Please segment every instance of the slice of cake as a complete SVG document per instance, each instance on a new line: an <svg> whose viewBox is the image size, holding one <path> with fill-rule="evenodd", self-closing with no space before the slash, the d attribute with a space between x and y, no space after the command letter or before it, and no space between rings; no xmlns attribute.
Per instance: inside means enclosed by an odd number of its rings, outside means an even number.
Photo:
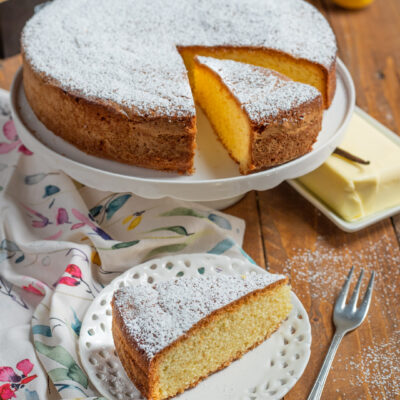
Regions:
<svg viewBox="0 0 400 400"><path fill-rule="evenodd" d="M299 157L309 152L321 129L323 110L322 96L318 90L311 86L296 82L272 70L230 60L223 60L206 57L196 57L194 71L194 87L195 99L204 111L217 134L233 159L239 163L241 173L246 174L278 165Z"/></svg>
<svg viewBox="0 0 400 400"><path fill-rule="evenodd" d="M129 377L145 397L154 400L161 400L174 396L195 385L212 373L224 368L270 336L288 316L292 307L290 299L290 288L286 277L267 273L252 273L242 276L217 275L182 278L158 283L152 286L147 284L128 287L115 291L112 302L113 317L112 330L116 351Z"/></svg>

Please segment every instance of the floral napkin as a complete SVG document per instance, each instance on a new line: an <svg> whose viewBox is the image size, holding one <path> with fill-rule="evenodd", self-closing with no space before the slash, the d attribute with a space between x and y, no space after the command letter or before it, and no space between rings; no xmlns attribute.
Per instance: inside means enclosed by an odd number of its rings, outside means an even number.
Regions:
<svg viewBox="0 0 400 400"><path fill-rule="evenodd" d="M26 148L19 138L10 115L8 92L0 92L0 336L0 400L16 398L25 400L94 398L98 395L80 362L77 350L81 323L87 308L103 287L125 270L150 259L178 253L199 253L224 254L240 258L248 257L241 248L244 231L244 221L196 204L169 199L155 200L142 199L130 193L116 193L104 192L83 186L60 171L49 169L42 157Z"/></svg>

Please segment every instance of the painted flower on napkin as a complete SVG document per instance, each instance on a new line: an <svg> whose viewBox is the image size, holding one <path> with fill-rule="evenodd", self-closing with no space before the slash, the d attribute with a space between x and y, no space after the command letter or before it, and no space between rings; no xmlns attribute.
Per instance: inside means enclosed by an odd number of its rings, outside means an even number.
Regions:
<svg viewBox="0 0 400 400"><path fill-rule="evenodd" d="M16 398L15 392L25 387L25 385L35 379L37 375L29 375L32 370L34 366L29 359L24 359L16 364L16 369L22 372L18 375L14 370L14 369L8 366L0 367L0 382L7 382L0 386L0 400L8 400L12 398Z"/></svg>

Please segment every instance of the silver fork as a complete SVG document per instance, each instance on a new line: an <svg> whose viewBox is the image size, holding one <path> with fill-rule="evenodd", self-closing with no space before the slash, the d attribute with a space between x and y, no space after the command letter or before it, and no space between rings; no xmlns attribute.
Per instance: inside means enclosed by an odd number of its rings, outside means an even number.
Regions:
<svg viewBox="0 0 400 400"><path fill-rule="evenodd" d="M359 278L357 282L353 293L348 304L346 306L346 300L354 268L352 267L336 301L334 309L333 319L336 329L329 349L319 374L307 400L316 400L320 399L329 371L338 347L344 335L360 326L367 315L371 300L374 282L375 272L372 272L364 297L359 307L357 309L357 303L364 271L361 270Z"/></svg>

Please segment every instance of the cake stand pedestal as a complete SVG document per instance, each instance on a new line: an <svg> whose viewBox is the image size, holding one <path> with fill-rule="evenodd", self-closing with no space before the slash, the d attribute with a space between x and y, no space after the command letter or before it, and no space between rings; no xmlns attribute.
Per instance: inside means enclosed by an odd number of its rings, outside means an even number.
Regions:
<svg viewBox="0 0 400 400"><path fill-rule="evenodd" d="M235 204L245 197L246 193L234 197L225 199L209 201L205 201L197 202L198 203L209 208L217 210L222 210L231 206Z"/></svg>

